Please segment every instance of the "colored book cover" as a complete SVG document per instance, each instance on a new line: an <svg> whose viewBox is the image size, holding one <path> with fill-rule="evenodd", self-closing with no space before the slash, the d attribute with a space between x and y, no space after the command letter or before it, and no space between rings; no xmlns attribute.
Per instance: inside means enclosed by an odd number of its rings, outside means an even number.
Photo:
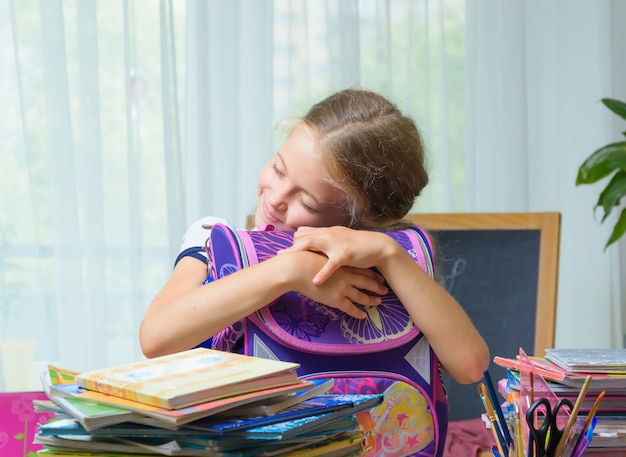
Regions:
<svg viewBox="0 0 626 457"><path fill-rule="evenodd" d="M334 384L334 380L330 379L326 380L322 379L313 379L309 381L313 384L310 388L296 392L288 396L271 399L265 401L239 407L226 411L221 415L232 416L249 416L272 415L305 401L320 395L328 393Z"/></svg>
<svg viewBox="0 0 626 457"><path fill-rule="evenodd" d="M547 359L565 370L572 372L593 373L591 372L606 373L626 374L626 349L622 348L582 349L560 348L549 348L545 350Z"/></svg>
<svg viewBox="0 0 626 457"><path fill-rule="evenodd" d="M337 396L351 397L353 403L351 407L345 408L335 411L315 415L311 415L275 423L225 432L226 436L238 436L247 437L255 439L270 438L278 438L282 439L306 433L317 433L322 430L327 433L333 430L333 424L336 420L343 428L344 424L342 420L347 419L351 420L358 413L382 403L383 395L339 395Z"/></svg>
<svg viewBox="0 0 626 457"><path fill-rule="evenodd" d="M52 393L53 383L49 369L41 375L41 379L44 390L49 399L64 413L77 421L85 430L90 431L109 425L117 424L130 421L143 424L152 425L159 425L158 420L130 410L126 408L103 404L82 399L62 396ZM70 384L57 384L56 385L67 386Z"/></svg>
<svg viewBox="0 0 626 457"><path fill-rule="evenodd" d="M237 406L263 401L276 397L281 397L311 386L309 381L299 381L293 384L265 389L244 394L214 400L175 410L170 410L85 389L75 384L65 384L51 385L50 394L53 398L57 396L61 397L78 399L89 402L112 406L136 412L142 415L157 419L163 428L176 429L183 425L199 419L213 415Z"/></svg>
<svg viewBox="0 0 626 457"><path fill-rule="evenodd" d="M197 421L189 424L188 429L210 431L220 434L272 424L280 422L285 422L303 417L316 416L321 414L339 411L346 411L341 415L348 415L353 414L354 408L362 399L361 395L330 394L326 395L320 395L314 398L305 401L272 415L267 415L245 416L224 418L220 415Z"/></svg>
<svg viewBox="0 0 626 457"><path fill-rule="evenodd" d="M79 422L72 418L58 417L55 419L39 426L38 433L45 436L68 435L97 436L122 437L173 437L187 435L194 432L183 428L176 430L165 429L157 426L147 425L130 422L125 422L101 427L94 430L86 430Z"/></svg>
<svg viewBox="0 0 626 457"><path fill-rule="evenodd" d="M228 396L236 395L295 382L297 378L296 370L299 364L203 348L196 348L190 350L129 364L81 373L76 376L76 384L87 389L167 409L176 409Z"/></svg>
<svg viewBox="0 0 626 457"><path fill-rule="evenodd" d="M317 427L332 425L336 420L343 427L343 419L352 417L342 415L338 417L335 413L331 412L312 416L307 416L291 420L240 430L236 430L229 433L230 436L248 437L250 439L284 439L303 434L316 432Z"/></svg>
<svg viewBox="0 0 626 457"><path fill-rule="evenodd" d="M530 367L527 363L524 367L518 359L514 359L497 356L493 360L495 364L518 373L522 370L529 371L549 382L554 391L561 390L567 390L571 388L580 390L585 381L586 377L590 375L593 378L589 388L589 392L598 392L603 390L610 391L623 391L626 387L626 374L619 373L599 372L576 372L568 371L544 358L536 357L529 357Z"/></svg>

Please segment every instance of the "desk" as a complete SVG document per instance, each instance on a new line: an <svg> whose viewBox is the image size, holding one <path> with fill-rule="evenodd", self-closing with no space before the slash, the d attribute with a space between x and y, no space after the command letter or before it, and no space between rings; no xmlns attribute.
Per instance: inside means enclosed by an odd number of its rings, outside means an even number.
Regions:
<svg viewBox="0 0 626 457"><path fill-rule="evenodd" d="M34 413L32 403L34 399L44 400L49 399L44 392L0 392L0 411L1 415L0 426L0 435L5 437L4 441L0 441L0 454L13 456L30 455L43 448L43 446L32 443L34 436L37 431L38 424L43 423L55 416L53 413Z"/></svg>

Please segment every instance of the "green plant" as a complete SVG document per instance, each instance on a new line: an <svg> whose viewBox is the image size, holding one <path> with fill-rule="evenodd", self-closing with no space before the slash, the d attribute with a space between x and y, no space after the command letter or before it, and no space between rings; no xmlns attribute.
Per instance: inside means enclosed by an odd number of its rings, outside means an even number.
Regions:
<svg viewBox="0 0 626 457"><path fill-rule="evenodd" d="M626 193L626 141L609 144L597 150L590 155L579 168L576 185L594 183L614 173L608 184L602 191L594 208L602 207L604 212L601 222L602 224L610 214L613 208L619 205L622 198ZM606 244L605 249L620 238L626 231L626 208L623 209L610 237ZM605 98L601 102L613 112L626 120L626 103L615 99ZM626 137L626 131L622 132Z"/></svg>

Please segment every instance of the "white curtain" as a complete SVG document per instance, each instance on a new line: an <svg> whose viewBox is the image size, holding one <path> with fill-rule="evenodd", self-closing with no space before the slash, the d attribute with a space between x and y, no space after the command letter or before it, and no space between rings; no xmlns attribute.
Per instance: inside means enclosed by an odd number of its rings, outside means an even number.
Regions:
<svg viewBox="0 0 626 457"><path fill-rule="evenodd" d="M303 115L310 105L334 91L349 87L361 87L378 91L388 96L417 120L432 151L432 183L419 204L421 209L446 211L463 209L462 192L453 192L450 183L462 184L463 22L463 2L458 0L435 1L343 0L324 1L280 0L188 1L187 48L187 176L186 197L188 222L207 214L225 217L240 225L245 224L245 215L254 211L257 173L281 141L281 136L271 130L275 122L290 116Z"/></svg>
<svg viewBox="0 0 626 457"><path fill-rule="evenodd" d="M273 128L276 121L303 114L311 104L334 91L351 86L376 90L390 97L419 122L431 154L432 184L419 202L420 211L463 211L463 33L463 0L408 1L350 0L305 1L299 0L184 1L122 0L116 2L89 0L0 0L0 171L0 340L33 340L35 366L51 362L78 371L140 359L137 329L146 308L170 273L185 227L198 217L209 214L225 217L242 226L255 204L257 173L283 138Z"/></svg>
<svg viewBox="0 0 626 457"><path fill-rule="evenodd" d="M575 188L577 167L590 152L616 138L622 129L598 101L606 95L624 99L624 59L622 55L624 4L614 0L508 0L239 0L121 0L116 2L89 0L0 0L0 301L0 340L28 339L36 341L35 361L81 370L140 359L138 328L144 311L169 274L185 227L201 215L220 215L242 227L255 202L256 174L282 139L272 128L277 120L304 113L310 104L336 90L356 86L383 92L417 120L429 150L431 183L416 205L415 211L562 211L563 217L557 334L558 346L621 346L622 332L618 247L602 252L611 227L598 224L591 213L599 187Z"/></svg>
<svg viewBox="0 0 626 457"><path fill-rule="evenodd" d="M623 33L624 3L607 0L558 0L547 2L540 0L466 0L466 173L467 211L560 211L562 215L559 285L555 344L560 347L621 347L624 329L620 293L619 250L617 246L604 250L614 219L600 225L592 210L606 181L598 185L575 187L578 166L595 150L621 137L611 114L599 101L606 96L625 100Z"/></svg>
<svg viewBox="0 0 626 457"><path fill-rule="evenodd" d="M0 272L2 340L28 339L36 341L35 361L56 363L79 370L140 358L137 330L145 308L171 269L171 233L177 232L178 240L185 225L182 142L180 113L183 87L178 72L184 68L184 37L177 37L185 27L185 10L171 1L125 1L115 2L43 0L39 2L4 0L0 3L0 104L3 110L0 125L0 162L4 177L0 181L0 239L4 252Z"/></svg>

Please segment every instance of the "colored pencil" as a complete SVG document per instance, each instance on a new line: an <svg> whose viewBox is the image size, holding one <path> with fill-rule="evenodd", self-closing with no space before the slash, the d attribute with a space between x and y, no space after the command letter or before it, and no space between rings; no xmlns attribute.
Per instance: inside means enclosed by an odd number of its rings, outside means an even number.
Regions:
<svg viewBox="0 0 626 457"><path fill-rule="evenodd" d="M505 445L504 449L508 449L510 445L514 444L501 408L497 398L496 392L488 370L485 370L483 374L484 374L484 382L489 398L497 416L497 419L500 425L504 439L505 439Z"/></svg>
<svg viewBox="0 0 626 457"><path fill-rule="evenodd" d="M587 416L587 417L585 425L585 431L589 428L597 412L597 410L602 399L605 394L605 391L602 391L598 396L595 401Z"/></svg>
<svg viewBox="0 0 626 457"><path fill-rule="evenodd" d="M585 380L569 418L557 447L556 451L554 455L556 456L560 456L563 450L563 448L570 432L577 418L579 409L583 402L590 384L592 378L589 374Z"/></svg>

